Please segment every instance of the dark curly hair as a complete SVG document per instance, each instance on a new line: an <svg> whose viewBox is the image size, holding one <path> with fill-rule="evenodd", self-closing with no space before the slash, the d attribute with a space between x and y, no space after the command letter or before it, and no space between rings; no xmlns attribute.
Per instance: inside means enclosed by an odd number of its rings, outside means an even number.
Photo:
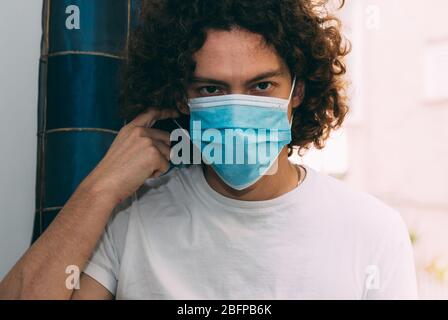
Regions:
<svg viewBox="0 0 448 320"><path fill-rule="evenodd" d="M328 0L223 0L216 1L205 0L144 0L140 24L131 36L127 54L128 58L123 68L120 98L120 114L126 119L131 119L151 106L158 106L162 108L174 108L187 104L188 96L186 90L187 85L194 73L195 63L192 57L205 43L207 29L230 30L235 26L263 36L268 45L272 45L294 75L304 83L305 91L301 106L294 109L294 118L292 126L292 137L289 152L294 145L301 150L306 150L312 145L320 149L332 130L340 127L348 111L347 99L345 94L346 84L343 78L346 70L343 60L350 50L349 42L342 37L340 21L327 10ZM345 5L341 0L340 7Z"/></svg>

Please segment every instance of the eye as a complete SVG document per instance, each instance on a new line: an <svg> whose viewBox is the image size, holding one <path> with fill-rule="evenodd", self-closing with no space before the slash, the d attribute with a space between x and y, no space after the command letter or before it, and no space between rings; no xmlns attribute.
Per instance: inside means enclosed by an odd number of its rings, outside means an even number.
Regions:
<svg viewBox="0 0 448 320"><path fill-rule="evenodd" d="M270 82L262 82L258 83L255 87L255 90L258 91L264 92L265 91L269 90L272 86L273 84Z"/></svg>
<svg viewBox="0 0 448 320"><path fill-rule="evenodd" d="M205 86L198 89L198 90L201 95L213 95L220 94L219 88L216 86Z"/></svg>

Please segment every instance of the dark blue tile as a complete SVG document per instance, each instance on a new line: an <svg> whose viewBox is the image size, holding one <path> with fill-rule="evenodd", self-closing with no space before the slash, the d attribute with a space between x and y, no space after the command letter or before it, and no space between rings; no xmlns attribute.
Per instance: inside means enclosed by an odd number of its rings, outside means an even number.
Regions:
<svg viewBox="0 0 448 320"><path fill-rule="evenodd" d="M56 210L52 210L44 211L42 214L42 231L44 231L53 221L56 218L57 214L61 211L58 209Z"/></svg>
<svg viewBox="0 0 448 320"><path fill-rule="evenodd" d="M102 132L78 131L71 131L67 132L60 132L48 134L47 138L45 151L44 202L44 207L64 206L67 201L80 183L96 166L106 153L115 138L116 135Z"/></svg>
<svg viewBox="0 0 448 320"><path fill-rule="evenodd" d="M65 55L52 57L48 60L48 84L46 122L47 130L60 128L75 127L88 127L109 129L118 131L122 127L124 120L120 118L118 111L118 93L119 89L118 72L121 62L120 60L97 56L83 55Z"/></svg>
<svg viewBox="0 0 448 320"><path fill-rule="evenodd" d="M139 22L139 18L141 13L142 5L142 0L131 0L131 31L135 29Z"/></svg>
<svg viewBox="0 0 448 320"><path fill-rule="evenodd" d="M50 18L49 51L51 53L65 51L98 51L117 55L121 55L126 43L128 24L128 0L60 0L51 2ZM76 5L79 9L80 25L80 29L67 30L66 22L70 15L65 12L70 5Z"/></svg>

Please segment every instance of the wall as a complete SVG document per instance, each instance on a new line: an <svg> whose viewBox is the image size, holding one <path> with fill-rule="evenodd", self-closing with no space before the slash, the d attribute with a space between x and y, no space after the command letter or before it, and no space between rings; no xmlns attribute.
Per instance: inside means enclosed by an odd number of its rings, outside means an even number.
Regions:
<svg viewBox="0 0 448 320"><path fill-rule="evenodd" d="M0 141L0 280L30 245L35 206L36 152L38 72L38 65L40 49L42 0L3 0L1 4L0 17L0 107L1 112Z"/></svg>
<svg viewBox="0 0 448 320"><path fill-rule="evenodd" d="M359 113L356 121L348 122L346 126L348 153L348 170L345 180L352 185L375 195L400 211L412 232L418 237L415 246L416 260L419 271L432 273L439 282L448 287L448 93L448 83L446 79L448 72L448 28L445 15L448 10L448 2L443 0L415 1L391 0L372 0L358 2L358 15L365 17L352 27L357 29L357 37L353 38L354 45L361 44L354 53L362 57L359 73L360 77L354 85L358 90L362 90L362 98L356 101ZM436 56L427 56L434 50L444 55L432 66L427 64ZM436 292L425 291L426 284L421 284L421 295L426 296L438 296ZM426 93L427 84L433 89L440 87L438 91ZM448 288L442 293L448 298ZM377 14L378 24L372 23Z"/></svg>

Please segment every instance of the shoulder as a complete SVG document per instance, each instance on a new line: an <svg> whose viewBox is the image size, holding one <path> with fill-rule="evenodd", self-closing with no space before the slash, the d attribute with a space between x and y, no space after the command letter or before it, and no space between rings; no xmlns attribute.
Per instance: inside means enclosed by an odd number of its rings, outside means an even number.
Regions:
<svg viewBox="0 0 448 320"><path fill-rule="evenodd" d="M137 197L133 200L138 200L139 206L144 206L150 208L154 208L154 205L162 204L163 205L167 203L172 204L178 204L188 199L188 194L192 192L192 186L197 180L197 175L199 174L200 166L198 165L190 165L192 166L179 167L175 167L166 174L158 178L151 179L147 179L143 185L139 189L136 193Z"/></svg>
<svg viewBox="0 0 448 320"><path fill-rule="evenodd" d="M320 213L324 214L326 221L330 221L342 228L353 233L358 233L365 238L369 238L375 241L387 239L403 240L403 237L408 237L407 227L398 211L376 197L368 193L353 189L345 183L335 178L325 174L320 173L308 167L307 170L311 176L310 193L320 208Z"/></svg>
<svg viewBox="0 0 448 320"><path fill-rule="evenodd" d="M194 183L195 177L200 169L196 166L188 166L190 167L175 168L166 174L158 178L147 179L141 187L132 195L123 201L115 207L112 213L107 226L114 238L117 238L117 243L123 243L134 207L138 204L138 208L144 208L146 213L157 212L160 207L165 207L168 205L175 205L180 203L188 197L188 192L191 192L191 184Z"/></svg>
<svg viewBox="0 0 448 320"><path fill-rule="evenodd" d="M336 252L338 257L344 256L353 258L361 269L360 275L364 276L369 265L381 269L383 288L379 296L393 296L392 291L397 296L413 296L415 291L415 275L413 257L413 249L408 229L399 212L374 196L370 194L353 189L341 181L327 175L311 171L310 188L310 193L315 195L316 209L312 214L314 223L325 243L325 248L331 247L331 251Z"/></svg>

